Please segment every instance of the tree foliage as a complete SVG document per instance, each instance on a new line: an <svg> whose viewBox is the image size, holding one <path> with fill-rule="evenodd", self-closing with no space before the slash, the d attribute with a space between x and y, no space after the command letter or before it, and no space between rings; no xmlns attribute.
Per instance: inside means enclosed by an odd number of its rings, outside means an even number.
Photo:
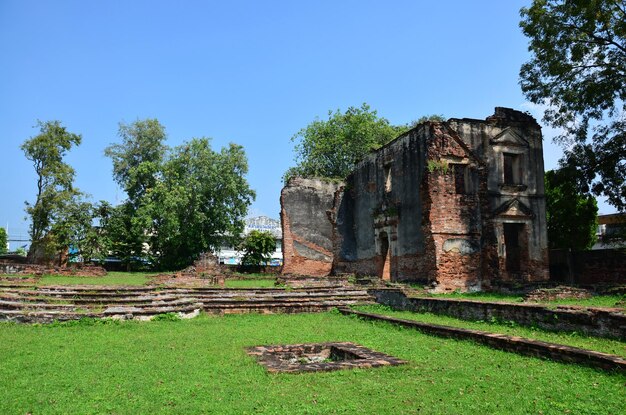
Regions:
<svg viewBox="0 0 626 415"><path fill-rule="evenodd" d="M243 252L242 263L244 265L260 266L268 264L270 262L272 254L276 249L276 242L272 233L265 231L252 230L249 234L245 236L240 246L240 250Z"/></svg>
<svg viewBox="0 0 626 415"><path fill-rule="evenodd" d="M25 141L21 146L27 159L33 163L37 178L37 195L34 204L26 203L26 211L31 219L30 232L31 242L31 254L37 249L48 251L57 250L57 246L44 247L40 246L45 240L47 244L56 240L51 232L54 226L58 226L66 208L76 198L79 193L73 186L73 182L75 173L73 168L62 160L73 145L79 145L81 141L81 136L70 132L57 121L51 121L43 122L39 121L38 126L40 130L39 134Z"/></svg>
<svg viewBox="0 0 626 415"><path fill-rule="evenodd" d="M592 196L580 193L575 184L575 173L572 168L566 168L559 170L545 172L545 190L549 247L555 249L564 249L583 250L590 249L596 241L597 217L598 209L596 201Z"/></svg>
<svg viewBox="0 0 626 415"><path fill-rule="evenodd" d="M111 241L111 249L113 254L121 259L128 270L138 263L150 261L146 247L150 235L153 231L151 198L149 194L157 184L167 148L164 143L166 136L165 129L157 119L136 120L130 124L119 123L118 135L123 142L110 145L105 150L105 155L111 158L113 163L113 177L128 195L128 199L110 211L110 215L107 232Z"/></svg>
<svg viewBox="0 0 626 415"><path fill-rule="evenodd" d="M285 181L294 176L309 177L322 177L343 179L352 171L356 163L362 159L367 153L380 147L390 141L407 128L406 126L396 127L392 126L386 118L378 117L377 112L364 103L360 108L350 107L343 113L338 110L334 112L329 111L327 120L316 119L306 127L302 129L292 137L292 141L297 143L295 147L297 165L286 172L284 177Z"/></svg>
<svg viewBox="0 0 626 415"><path fill-rule="evenodd" d="M243 231L247 209L255 196L245 179L248 169L247 160L243 147L232 143L218 152L212 150L209 138L195 138L174 149L164 163L161 178L150 195L154 228L150 242L154 256L161 268L174 269L186 266L201 253L218 248L224 242L233 243Z"/></svg>
<svg viewBox="0 0 626 415"><path fill-rule="evenodd" d="M32 162L37 176L37 196L34 204L27 203L27 212L31 217L30 235L33 242L40 239L49 231L59 207L74 193L73 182L75 173L73 168L64 162L63 158L73 145L79 145L82 136L68 132L58 121L39 122L40 134L25 141L21 147L25 154L26 158Z"/></svg>
<svg viewBox="0 0 626 415"><path fill-rule="evenodd" d="M568 146L561 164L576 167L578 187L583 191L606 196L611 204L621 210L626 209L626 3L622 0L534 0L531 7L521 9L522 20L520 25L525 35L530 38L529 50L532 54L531 59L521 67L520 81L523 92L531 102L548 106L543 119L552 126L563 130L560 140Z"/></svg>
<svg viewBox="0 0 626 415"><path fill-rule="evenodd" d="M425 122L444 122L447 120L445 116L441 114L432 114L430 115L426 115L419 118L418 119L413 121L409 124L410 128L413 128Z"/></svg>
<svg viewBox="0 0 626 415"><path fill-rule="evenodd" d="M120 259L127 270L140 268L146 263L151 263L151 258L147 248L148 234L152 229L152 222L149 203L143 203L138 209L134 207L132 203L128 200L115 207L108 206L106 211L102 212L105 216L100 219L104 231L103 242L112 255Z"/></svg>
<svg viewBox="0 0 626 415"><path fill-rule="evenodd" d="M8 236L6 231L4 228L0 228L0 254L5 254L7 251Z"/></svg>
<svg viewBox="0 0 626 415"><path fill-rule="evenodd" d="M123 142L107 147L105 154L113 160L113 174L116 181L128 193L128 199L118 206L107 208L107 215L100 220L104 223L111 252L129 268L149 262L162 269L178 269L189 265L200 253L217 248L224 242L233 243L243 231L245 217L248 207L255 196L245 178L248 170L247 159L241 146L232 144L218 152L212 150L209 138L195 138L174 149L169 149L165 144L165 128L155 119L137 121L129 125L121 124L119 134Z"/></svg>
<svg viewBox="0 0 626 415"><path fill-rule="evenodd" d="M122 139L121 143L113 144L105 149L105 155L111 158L113 163L113 174L115 181L128 193L129 201L137 207L141 203L141 199L156 183L161 164L167 148L163 143L166 139L165 129L157 119L148 119L144 120L138 120L130 124L119 123L118 136Z"/></svg>

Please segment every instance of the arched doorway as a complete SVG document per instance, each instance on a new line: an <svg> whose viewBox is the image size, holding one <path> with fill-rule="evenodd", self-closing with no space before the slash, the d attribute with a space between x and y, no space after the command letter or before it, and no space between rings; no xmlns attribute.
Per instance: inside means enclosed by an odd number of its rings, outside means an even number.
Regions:
<svg viewBox="0 0 626 415"><path fill-rule="evenodd" d="M380 259L382 263L380 267L379 275L381 279L389 281L391 280L391 252L388 233L382 231L379 235L379 239L381 250L381 254Z"/></svg>

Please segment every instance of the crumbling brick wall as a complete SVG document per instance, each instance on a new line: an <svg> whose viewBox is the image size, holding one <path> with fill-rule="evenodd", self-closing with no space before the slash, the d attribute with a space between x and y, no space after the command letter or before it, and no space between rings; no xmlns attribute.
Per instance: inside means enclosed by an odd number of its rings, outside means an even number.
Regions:
<svg viewBox="0 0 626 415"><path fill-rule="evenodd" d="M423 215L424 231L432 235L433 243L431 249L435 259L434 267L429 276L430 282L440 291L480 289L483 281L481 238L483 218L481 214L481 201L487 197L483 162L468 147L465 143L442 123L432 123L430 127L427 150L428 158L427 170L422 185L424 211Z"/></svg>
<svg viewBox="0 0 626 415"><path fill-rule="evenodd" d="M330 272L375 275L394 281L411 281L431 284L441 291L478 289L502 282L531 282L548 280L547 248L541 131L533 117L510 109L496 108L495 114L485 120L453 119L443 123L423 123L367 156L358 164L343 186L301 179L291 181L281 195L284 242L284 273L324 275Z"/></svg>

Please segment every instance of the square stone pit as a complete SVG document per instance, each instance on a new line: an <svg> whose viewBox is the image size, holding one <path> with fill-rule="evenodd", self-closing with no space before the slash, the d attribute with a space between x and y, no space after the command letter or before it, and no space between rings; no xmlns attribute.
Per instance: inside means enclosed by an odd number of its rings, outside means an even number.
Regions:
<svg viewBox="0 0 626 415"><path fill-rule="evenodd" d="M259 363L267 368L268 372L276 373L280 372L287 373L325 371L358 368L367 368L405 364L407 362L350 342L332 342L323 343L259 346L247 348L247 354L255 357Z"/></svg>

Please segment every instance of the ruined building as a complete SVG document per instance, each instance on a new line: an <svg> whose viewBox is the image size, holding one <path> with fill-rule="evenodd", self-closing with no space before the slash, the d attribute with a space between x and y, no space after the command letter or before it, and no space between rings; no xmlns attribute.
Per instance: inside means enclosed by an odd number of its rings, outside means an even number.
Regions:
<svg viewBox="0 0 626 415"><path fill-rule="evenodd" d="M541 129L535 119L524 113L505 108L496 108L495 114L483 120L451 119L446 122L427 122L419 125L363 159L344 183L297 178L290 181L281 193L281 217L283 229L284 273L321 276L342 273L375 275L393 281L429 283L440 291L485 289L500 283L544 281L548 279L548 257L543 176L544 172Z"/></svg>

